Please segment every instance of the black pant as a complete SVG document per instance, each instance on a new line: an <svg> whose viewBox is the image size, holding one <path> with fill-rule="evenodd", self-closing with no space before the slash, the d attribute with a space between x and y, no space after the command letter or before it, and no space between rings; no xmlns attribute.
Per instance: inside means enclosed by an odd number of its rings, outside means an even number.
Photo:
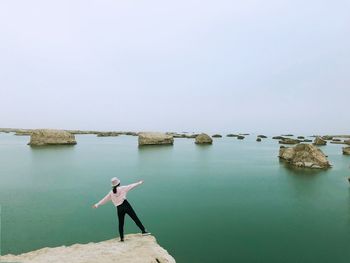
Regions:
<svg viewBox="0 0 350 263"><path fill-rule="evenodd" d="M141 230L143 232L145 232L145 229L129 202L126 200L124 200L122 204L118 206L117 207L118 216L119 222L119 228L120 238L123 239L124 237L124 224L125 214L128 214L133 220L136 224Z"/></svg>

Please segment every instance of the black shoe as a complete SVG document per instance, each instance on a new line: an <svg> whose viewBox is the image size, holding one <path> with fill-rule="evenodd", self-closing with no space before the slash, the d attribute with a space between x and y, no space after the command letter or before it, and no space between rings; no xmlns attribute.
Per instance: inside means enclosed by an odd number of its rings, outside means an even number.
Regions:
<svg viewBox="0 0 350 263"><path fill-rule="evenodd" d="M145 230L146 231L142 231L142 235L144 236L151 235L151 233Z"/></svg>
<svg viewBox="0 0 350 263"><path fill-rule="evenodd" d="M120 242L124 242L124 238L122 238L121 237Z"/></svg>

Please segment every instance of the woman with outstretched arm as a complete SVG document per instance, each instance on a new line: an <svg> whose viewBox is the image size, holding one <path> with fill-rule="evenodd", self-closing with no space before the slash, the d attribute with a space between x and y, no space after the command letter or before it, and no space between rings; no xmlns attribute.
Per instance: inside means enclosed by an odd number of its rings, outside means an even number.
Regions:
<svg viewBox="0 0 350 263"><path fill-rule="evenodd" d="M93 208L97 208L102 205L111 200L117 209L119 224L120 241L123 242L124 240L124 224L125 214L128 214L133 220L140 229L142 231L142 235L151 235L145 228L141 222L130 204L126 199L127 193L132 189L142 184L144 180L128 185L124 186L120 186L120 180L116 177L111 178L112 190L101 200L97 203L92 206Z"/></svg>

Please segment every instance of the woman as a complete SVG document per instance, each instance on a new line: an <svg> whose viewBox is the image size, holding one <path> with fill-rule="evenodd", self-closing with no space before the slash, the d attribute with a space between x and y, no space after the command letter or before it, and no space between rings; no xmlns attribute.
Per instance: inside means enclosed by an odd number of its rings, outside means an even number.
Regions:
<svg viewBox="0 0 350 263"><path fill-rule="evenodd" d="M104 198L97 203L93 205L93 208L97 208L102 205L111 200L117 209L119 224L120 241L123 242L124 240L124 222L125 214L127 214L133 219L136 224L141 230L143 235L150 235L150 233L146 231L145 227L144 227L130 204L126 199L127 192L139 185L143 184L143 180L136 183L124 186L120 186L120 181L117 177L111 178L112 189Z"/></svg>

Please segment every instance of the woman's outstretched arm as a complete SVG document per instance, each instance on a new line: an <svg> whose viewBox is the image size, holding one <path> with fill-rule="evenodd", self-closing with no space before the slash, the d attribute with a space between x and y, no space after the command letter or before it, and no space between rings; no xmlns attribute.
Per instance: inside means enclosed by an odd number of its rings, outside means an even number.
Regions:
<svg viewBox="0 0 350 263"><path fill-rule="evenodd" d="M126 186L125 185L126 191L129 191L134 188L142 184L143 184L143 182L145 181L141 180L135 183L131 184L130 184Z"/></svg>
<svg viewBox="0 0 350 263"><path fill-rule="evenodd" d="M93 208L97 208L101 205L102 205L111 200L111 192L109 192L106 196L97 203L92 206Z"/></svg>

